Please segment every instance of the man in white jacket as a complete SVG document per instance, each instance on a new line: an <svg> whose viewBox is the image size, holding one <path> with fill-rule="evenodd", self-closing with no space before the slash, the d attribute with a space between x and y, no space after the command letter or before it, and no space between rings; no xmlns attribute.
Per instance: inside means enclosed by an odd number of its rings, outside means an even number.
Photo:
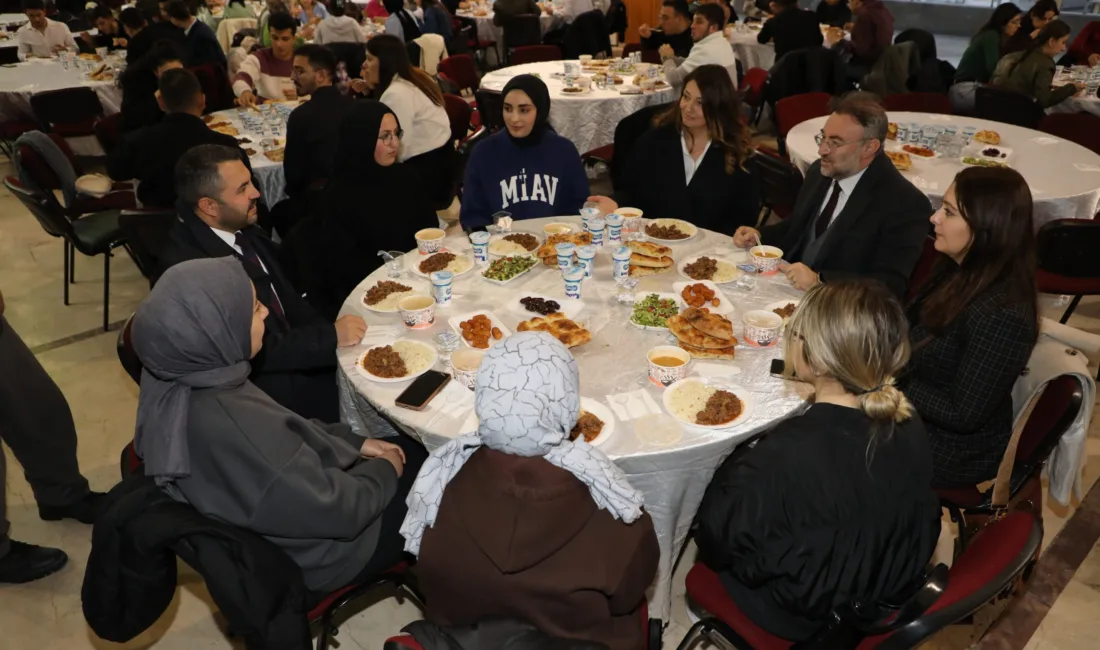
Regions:
<svg viewBox="0 0 1100 650"><path fill-rule="evenodd" d="M659 49L664 74L671 85L678 87L682 85L685 77L693 70L701 65L712 64L723 66L729 73L736 89L737 85L736 58L731 45L723 33L725 18L721 6L714 4L700 5L695 11L691 28L692 37L695 43L686 59L678 61L671 47L666 44Z"/></svg>
<svg viewBox="0 0 1100 650"><path fill-rule="evenodd" d="M268 21L271 43L271 47L258 50L246 57L239 70L233 78L232 88L237 98L236 103L242 107L251 107L263 101L280 101L297 98L294 84L291 78L293 68L294 46L298 21L288 13L274 13Z"/></svg>
<svg viewBox="0 0 1100 650"><path fill-rule="evenodd" d="M345 15L345 4L338 0L331 3L329 7L329 16L321 21L315 31L314 40L316 44L325 45L340 42L366 43L366 38L362 28L358 22L353 18Z"/></svg>

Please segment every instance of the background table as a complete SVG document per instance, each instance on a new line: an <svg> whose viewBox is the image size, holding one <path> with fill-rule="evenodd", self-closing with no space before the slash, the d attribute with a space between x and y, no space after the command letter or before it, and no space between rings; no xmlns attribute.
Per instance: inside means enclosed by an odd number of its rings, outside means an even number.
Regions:
<svg viewBox="0 0 1100 650"><path fill-rule="evenodd" d="M958 126L960 131L969 125L979 130L995 130L1001 135L1001 146L1012 150L1008 163L1023 175L1031 189L1035 206L1034 221L1036 228L1053 219L1066 218L1092 219L1100 206L1100 156L1077 144L1033 130L991 121L949 115L901 112L891 112L888 119L892 122ZM928 196L937 209L941 203L943 195L958 172L964 168L959 159L926 159L911 155L913 162L911 170L902 173ZM821 117L797 125L788 134L786 142L792 161L804 172L819 157L814 137L822 128L827 118ZM896 147L896 141L888 141L887 148Z"/></svg>
<svg viewBox="0 0 1100 650"><path fill-rule="evenodd" d="M615 128L621 119L647 106L672 102L677 98L677 92L670 86L658 91L637 95L622 95L617 90L622 86L610 86L603 90L593 87L592 92L581 95L567 95L560 92L565 82L550 75L563 72L563 61L555 61L513 66L488 73L481 80L480 88L500 92L512 77L522 74L538 73L549 89L551 100L550 123L559 134L571 140L582 154L593 149L613 142ZM622 75L628 83L634 75ZM593 73L583 73L590 77Z"/></svg>
<svg viewBox="0 0 1100 650"><path fill-rule="evenodd" d="M738 345L735 362L693 361L690 374L713 371L740 372L729 379L750 391L755 403L749 420L729 430L707 430L683 427L681 440L664 446L642 441L635 432L639 420L617 421L613 435L601 446L643 494L660 542L661 558L650 610L653 616L668 620L672 571L705 490L717 466L737 444L803 405L802 385L771 377L770 361L781 356L779 347L762 350ZM606 246L598 253L594 278L584 281L581 294L585 307L577 318L593 334L591 342L571 350L579 364L583 396L608 404L606 395L645 389L656 404L661 404L661 392L647 381L646 352L653 346L668 344L668 333L636 329L627 322L633 310L615 300L616 287L612 279L610 254ZM373 405L432 450L470 429L474 394L456 383L421 412L394 407L394 401L408 383L384 384L367 380L354 368L363 346L338 350L341 408L345 418L359 434L369 436ZM531 293L541 293L565 302L563 284L559 271L541 264L528 274L502 287L480 279L477 268L455 279L453 305L437 309L434 327L414 332L404 330L399 314L381 314L365 310L360 301L364 291L376 281L387 277L383 268L363 281L346 301L340 314L360 314L375 332L387 327L393 332L381 339L367 337L365 344L383 344L401 336L431 343L434 334L448 330L447 318L489 308L511 329L536 314L514 312L505 303ZM740 314L778 300L800 296L781 275L760 279L751 293L727 285L722 289L737 309L731 316L736 336L741 337ZM701 230L695 238L672 246L677 263L694 254L721 252L734 261L745 252L734 253L729 236ZM642 279L638 291L671 291L672 283L687 280L675 271ZM550 221L567 221L579 228L579 217L518 221L513 230L542 234L542 225ZM465 236L451 236L445 244L452 251L470 251ZM407 271L399 281L426 289L427 281ZM421 259L415 250L404 257L409 269Z"/></svg>
<svg viewBox="0 0 1100 650"><path fill-rule="evenodd" d="M757 40L760 29L745 28L739 31L736 27L730 27L727 32L727 36L737 58L742 64L744 72L757 67L769 70L775 63L775 51L773 43L760 44Z"/></svg>
<svg viewBox="0 0 1100 650"><path fill-rule="evenodd" d="M484 16L474 15L470 10L461 10L456 12L456 16L475 21L477 26L477 36L479 40L496 42L498 61L504 62L504 42L503 27L493 24L494 12L490 7ZM564 21L560 16L540 13L541 34L544 35L552 29L564 25Z"/></svg>
<svg viewBox="0 0 1100 650"><path fill-rule="evenodd" d="M1091 93L1084 93L1080 96L1071 97L1047 109L1046 113L1070 113L1085 112L1100 116L1100 100L1095 91ZM1072 82L1071 69L1059 66L1056 72L1054 82L1057 86ZM1089 70L1089 78L1086 83L1094 87L1100 83L1100 67Z"/></svg>
<svg viewBox="0 0 1100 650"><path fill-rule="evenodd" d="M252 142L240 144L244 148L248 148L258 152L250 158L254 178L262 195L262 199L269 208L286 198L285 187L286 182L282 162L271 161L263 152L262 141L266 139L282 138L285 144L285 122L277 132L267 131L263 134L245 130L236 108L210 114L218 121L225 121L230 123L239 131L238 138L246 138Z"/></svg>

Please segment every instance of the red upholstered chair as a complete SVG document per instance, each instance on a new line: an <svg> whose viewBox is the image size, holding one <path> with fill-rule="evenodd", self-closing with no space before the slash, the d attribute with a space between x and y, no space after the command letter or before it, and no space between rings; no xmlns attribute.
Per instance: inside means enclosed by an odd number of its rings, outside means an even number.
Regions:
<svg viewBox="0 0 1100 650"><path fill-rule="evenodd" d="M341 610L356 600L373 593L377 588L388 585L397 588L399 594L404 593L412 596L418 603L423 600L406 579L410 566L405 562L401 562L372 580L344 587L326 595L311 606L307 614L308 620L312 623L319 623L320 631L316 646L317 650L326 650L329 646L329 639L338 635L338 627L333 621Z"/></svg>
<svg viewBox="0 0 1100 650"><path fill-rule="evenodd" d="M478 112L478 104L473 98L480 84L480 80L475 63L469 55L463 54L457 54L445 58L438 64L437 73L438 77L454 85L466 101L470 104L473 111L470 122L475 129L482 125L481 117Z"/></svg>
<svg viewBox="0 0 1100 650"><path fill-rule="evenodd" d="M551 45L530 45L517 47L511 52L510 59L510 64L513 65L561 60L563 56L561 50L557 46Z"/></svg>
<svg viewBox="0 0 1100 650"><path fill-rule="evenodd" d="M773 211L780 219L786 219L792 212L804 180L801 173L794 165L777 154L765 149L757 149L756 153L750 157L746 163L747 168L756 180L760 189L763 205L767 211L762 218L761 224L765 222Z"/></svg>
<svg viewBox="0 0 1100 650"><path fill-rule="evenodd" d="M922 253L910 277L906 297L907 301L912 300L917 294L923 285L928 279L933 269L934 265L940 254L934 247L935 237L930 235L924 239Z"/></svg>
<svg viewBox="0 0 1100 650"><path fill-rule="evenodd" d="M757 124L760 118L762 112L764 92L768 79L768 71L763 68L751 68L745 74L741 82L741 86L743 90L743 102L747 105L753 108L752 124Z"/></svg>
<svg viewBox="0 0 1100 650"><path fill-rule="evenodd" d="M1025 510L1041 518L1043 495L1040 475L1044 465L1064 434L1068 431L1079 414L1083 404L1083 389L1077 378L1071 375L1061 375L1046 385L1026 423L1020 437L1010 482L1010 502L1014 504L1014 510ZM937 493L955 523L959 524L959 536L956 542L956 555L965 551L976 532L995 512L991 504L992 488L981 493L975 485L957 488L938 489Z"/></svg>
<svg viewBox="0 0 1100 650"><path fill-rule="evenodd" d="M953 114L953 108L949 99L945 94L929 92L910 92L888 95L884 99L884 106L888 112L901 111L928 113Z"/></svg>
<svg viewBox="0 0 1100 650"><path fill-rule="evenodd" d="M1038 125L1040 131L1077 143L1100 155L1100 117L1087 113L1057 113L1044 116Z"/></svg>
<svg viewBox="0 0 1100 650"><path fill-rule="evenodd" d="M787 155L785 140L789 131L799 124L812 119L828 115L830 111L831 94L822 92L814 92L795 95L784 98L775 103L775 111L778 135L778 142L781 154Z"/></svg>
<svg viewBox="0 0 1100 650"><path fill-rule="evenodd" d="M913 648L939 630L966 617L994 598L1012 584L1031 564L1042 537L1041 526L1032 515L1017 512L991 524L955 562L949 571L943 564L936 567L923 588L895 613L880 622L861 629L871 633L859 643L856 650L899 650ZM817 639L797 644L771 635L751 621L737 606L725 590L717 574L700 562L689 571L686 581L688 597L708 615L693 626L678 647L682 650L692 647L699 638L718 636L740 650L793 650L836 647L827 640Z"/></svg>
<svg viewBox="0 0 1100 650"><path fill-rule="evenodd" d="M485 52L489 50L497 48L495 40L484 40L480 39L477 33L476 24L470 25L464 25L462 20L455 16L452 16L452 30L455 35L465 34L467 39L466 45L468 49L475 52L481 60L483 67L487 65Z"/></svg>
<svg viewBox="0 0 1100 650"><path fill-rule="evenodd" d="M223 66L211 63L189 68L195 75L198 80L204 94L206 101L205 113L209 114L217 111L230 109L234 106L235 96L229 83L227 71Z"/></svg>
<svg viewBox="0 0 1100 650"><path fill-rule="evenodd" d="M64 137L94 136L94 122L103 115L103 108L94 90L86 87L75 87L37 93L31 96L30 102L33 113L40 123L52 132Z"/></svg>
<svg viewBox="0 0 1100 650"><path fill-rule="evenodd" d="M451 142L464 140L467 136L469 132L472 110L469 104L462 98L452 94L446 93L443 96L445 108L450 122L451 130Z"/></svg>
<svg viewBox="0 0 1100 650"><path fill-rule="evenodd" d="M1100 221L1081 219L1059 219L1044 224L1037 233L1038 265L1037 280L1039 292L1061 295L1073 295L1073 299L1061 318L1060 323L1066 323L1084 295L1100 295L1100 259L1094 254L1100 244Z"/></svg>
<svg viewBox="0 0 1100 650"><path fill-rule="evenodd" d="M424 650L422 645L417 642L411 635L402 635L387 639L384 646L384 650Z"/></svg>

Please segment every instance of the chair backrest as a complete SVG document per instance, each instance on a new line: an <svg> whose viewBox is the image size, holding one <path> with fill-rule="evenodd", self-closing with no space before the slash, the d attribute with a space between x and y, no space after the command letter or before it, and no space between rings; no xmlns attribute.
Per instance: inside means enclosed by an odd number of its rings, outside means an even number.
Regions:
<svg viewBox="0 0 1100 650"><path fill-rule="evenodd" d="M897 650L913 648L936 632L966 617L981 607L1014 582L1032 560L1042 539L1041 523L1029 513L1015 513L991 524L974 538L950 568L948 586L925 614L891 634L866 639L858 646L858 650L877 648L881 650Z"/></svg>
<svg viewBox="0 0 1100 650"><path fill-rule="evenodd" d="M469 104L462 98L452 94L446 93L443 96L445 108L450 122L451 130L451 137L452 141L461 141L465 139L469 129L472 110Z"/></svg>
<svg viewBox="0 0 1100 650"><path fill-rule="evenodd" d="M238 32L243 29L258 29L258 19L250 18L235 18L233 19L223 19L218 25L216 37L224 52L228 55L235 37Z"/></svg>
<svg viewBox="0 0 1100 650"><path fill-rule="evenodd" d="M884 105L887 111L903 111L929 113L952 114L953 108L949 98L945 94L926 92L910 92L887 95L884 99Z"/></svg>
<svg viewBox="0 0 1100 650"><path fill-rule="evenodd" d="M575 59L584 54L595 56L602 53L610 57L611 53L610 40L605 17L602 11L596 9L583 13L576 17L572 23L566 27L564 39L565 59Z"/></svg>
<svg viewBox="0 0 1100 650"><path fill-rule="evenodd" d="M1091 278L1100 277L1100 258L1095 254L1100 248L1100 222L1088 219L1058 219L1046 223L1039 230L1037 236L1037 253L1039 269L1047 272L1070 277L1082 277Z"/></svg>
<svg viewBox="0 0 1100 650"><path fill-rule="evenodd" d="M1089 113L1057 113L1044 116L1039 124L1039 130L1065 139L1074 142L1091 150L1095 153L1100 154L1100 117Z"/></svg>
<svg viewBox="0 0 1100 650"><path fill-rule="evenodd" d="M934 236L927 236L924 240L921 255L910 276L906 297L907 301L913 299L927 280L932 272L935 263L941 254L934 247L935 240Z"/></svg>
<svg viewBox="0 0 1100 650"><path fill-rule="evenodd" d="M475 96L482 125L489 129L491 132L495 132L504 127L503 116L503 98L499 92L482 90L476 90Z"/></svg>
<svg viewBox="0 0 1100 650"><path fill-rule="evenodd" d="M211 63L189 68L196 76L205 95L206 103L205 114L232 108L234 104L234 94L229 84L226 70L223 66Z"/></svg>
<svg viewBox="0 0 1100 650"><path fill-rule="evenodd" d="M784 140L791 129L801 123L815 118L829 115L832 96L824 92L814 92L801 94L783 98L776 103L775 110L778 134L780 141Z"/></svg>
<svg viewBox="0 0 1100 650"><path fill-rule="evenodd" d="M562 59L562 55L561 51L557 46L551 45L531 45L518 47L512 51L510 59L511 65L517 65L540 62L557 61Z"/></svg>
<svg viewBox="0 0 1100 650"><path fill-rule="evenodd" d="M1012 480L1014 490L1017 482L1022 482L1035 473L1046 461L1063 436L1073 424L1081 410L1083 399L1083 390L1078 379L1071 375L1061 375L1047 384L1026 423L1019 439Z"/></svg>
<svg viewBox="0 0 1100 650"><path fill-rule="evenodd" d="M1044 113L1043 109L1035 99L1013 91L983 84L976 89L975 102L975 115L980 118L1033 129L1037 128L1038 124Z"/></svg>
<svg viewBox="0 0 1100 650"><path fill-rule="evenodd" d="M757 106L763 99L764 88L768 78L768 71L763 68L751 68L744 74L740 87L744 92L743 101L750 106Z"/></svg>
<svg viewBox="0 0 1100 650"><path fill-rule="evenodd" d="M15 177L7 176L4 181L5 186L32 214L46 233L55 237L62 237L71 241L73 237L73 230L72 223L65 216L57 202L26 189Z"/></svg>
<svg viewBox="0 0 1100 650"><path fill-rule="evenodd" d="M119 127L121 120L121 112L99 118L94 125L94 131L97 139L101 147L106 154L111 154L118 142L119 138Z"/></svg>
<svg viewBox="0 0 1100 650"><path fill-rule="evenodd" d="M917 28L909 28L899 33L894 40L894 44L899 44L909 42L914 43L917 47L921 61L935 60L937 57L937 49L934 35L930 32L926 30Z"/></svg>
<svg viewBox="0 0 1100 650"><path fill-rule="evenodd" d="M174 211L151 212L123 211L119 216L119 226L126 238L128 249L143 276L153 284L161 271L160 255L168 241L170 232L178 218Z"/></svg>
<svg viewBox="0 0 1100 650"><path fill-rule="evenodd" d="M31 95L30 102L32 110L37 120L46 128L65 137L92 135L95 120L103 115L103 108L95 91L87 87L74 87L42 92Z"/></svg>
<svg viewBox="0 0 1100 650"><path fill-rule="evenodd" d="M457 54L448 57L439 62L438 72L445 75L462 91L468 90L472 92L476 90L480 83L476 66L472 58L466 54Z"/></svg>
<svg viewBox="0 0 1100 650"><path fill-rule="evenodd" d="M622 58L628 58L632 53L637 52L641 52L643 49L640 43L629 43L624 45L622 53Z"/></svg>
<svg viewBox="0 0 1100 650"><path fill-rule="evenodd" d="M120 364L134 382L140 385L141 373L143 367L139 358L133 348L131 335L132 331L132 323L133 315L131 314L120 331L116 346L116 351Z"/></svg>
<svg viewBox="0 0 1100 650"><path fill-rule="evenodd" d="M765 206L771 209L782 218L786 218L792 210L803 183L803 176L793 164L769 153L758 151L746 162L747 168L756 180Z"/></svg>
<svg viewBox="0 0 1100 650"><path fill-rule="evenodd" d="M521 14L507 17L503 22L503 34L504 46L509 49L524 46L537 45L542 42L540 16L535 14Z"/></svg>

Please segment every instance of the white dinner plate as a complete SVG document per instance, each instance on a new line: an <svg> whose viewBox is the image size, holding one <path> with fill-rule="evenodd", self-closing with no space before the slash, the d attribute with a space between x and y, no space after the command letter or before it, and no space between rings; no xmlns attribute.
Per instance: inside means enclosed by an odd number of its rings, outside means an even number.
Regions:
<svg viewBox="0 0 1100 650"><path fill-rule="evenodd" d="M646 291L644 292L639 292L635 294L635 304L642 302L648 296L654 294L658 295L662 299L669 299L675 302L678 308L681 303L678 294L665 292ZM650 331L668 331L667 327L646 326L635 323L633 319L633 308L628 321L631 325L639 329Z"/></svg>
<svg viewBox="0 0 1100 650"><path fill-rule="evenodd" d="M397 383L411 380L423 374L433 367L438 359L438 355L434 347L419 341L408 339L398 339L392 343L373 345L362 352L356 362L356 368L360 375L369 380L380 383ZM407 375L399 378L382 378L368 372L362 364L369 351L387 345L394 345L398 343L404 343L422 348L429 355L423 365L410 369L406 360Z"/></svg>
<svg viewBox="0 0 1100 650"><path fill-rule="evenodd" d="M574 92L565 92L564 88L559 91L562 97L576 97L588 95L592 92L590 88L578 87L574 87L578 90Z"/></svg>
<svg viewBox="0 0 1100 650"><path fill-rule="evenodd" d="M528 234L534 236L537 242L535 248L529 251L509 253L497 253L493 251L493 244L504 239L508 235L502 234L493 235L490 239L488 247L488 252L489 256L495 258L499 257L516 256L523 255L532 257L536 256L539 247L543 243L543 238L534 233L507 233L510 234Z"/></svg>
<svg viewBox="0 0 1100 650"><path fill-rule="evenodd" d="M977 158L992 160L997 162L1006 163L1012 157L1013 149L999 145L990 145L978 143L974 143L974 149L972 153L964 155L971 155ZM984 152L991 149L994 149L1004 156L999 155L995 156L985 154Z"/></svg>
<svg viewBox="0 0 1100 650"><path fill-rule="evenodd" d="M666 218L648 220L643 229L643 233L649 225L670 226L675 226L682 232L688 235L686 238L678 239L664 239L652 236L646 233L646 239L664 244L676 244L688 241L694 238L698 233L698 228L692 224L683 220Z"/></svg>
<svg viewBox="0 0 1100 650"><path fill-rule="evenodd" d="M501 339L489 338L489 347L511 335L511 330L504 325L503 321L492 312L487 310L480 310L465 314L454 316L448 319L448 324L452 329L462 340L467 347L474 347L471 343L462 338L462 332L460 324L465 321L472 319L476 315L483 314L489 318L492 326L500 329L502 334ZM475 349L487 349L489 348L473 348Z"/></svg>
<svg viewBox="0 0 1100 650"><path fill-rule="evenodd" d="M553 297L545 294L520 292L518 296L508 304L511 310L523 316L523 320L529 320L536 317L545 317L537 312L530 311L519 301L523 298L530 297L553 301L559 304L559 312L563 313L565 317L571 320L576 320L577 315L584 309L585 304L582 300L576 299L570 299L562 297Z"/></svg>
<svg viewBox="0 0 1100 650"><path fill-rule="evenodd" d="M673 417L688 426L706 429L727 429L735 427L747 421L751 416L753 409L753 402L749 392L744 388L737 385L718 380L698 377L688 377L672 384L664 390L662 400L665 410ZM681 391L694 389L700 384L707 389L725 390L734 394L742 403L742 411L739 416L730 422L719 425L702 425L694 423L694 414L685 413L683 405L673 403L674 399L680 396ZM697 408L701 409L705 404L704 400Z"/></svg>
<svg viewBox="0 0 1100 650"><path fill-rule="evenodd" d="M719 304L715 306L709 303L703 305L712 313L724 315L734 312L734 306L719 287L711 281L707 280L701 281L693 281L677 282L673 284L673 288L681 305L681 310L686 309L687 305L682 296L682 292L687 286L695 284L703 284L716 293L715 297L719 299Z"/></svg>
<svg viewBox="0 0 1100 650"><path fill-rule="evenodd" d="M703 257L708 257L718 262L718 269L715 274L721 278L720 280L709 280L715 284L730 284L736 282L740 277L743 272L739 269L735 263L729 260L712 253L693 256L680 261L677 265L677 269L680 275L694 282L702 281L691 278L684 270L685 267Z"/></svg>
<svg viewBox="0 0 1100 650"><path fill-rule="evenodd" d="M611 410L602 403L594 399L585 397L581 397L580 402L581 409L590 413L600 419L604 425L597 437L587 444L597 448L609 439L615 430L616 423L615 418Z"/></svg>
<svg viewBox="0 0 1100 650"><path fill-rule="evenodd" d="M451 252L456 255L456 259L451 262L445 270L453 272L456 277L469 272L474 268L474 259L465 253L444 250L439 252ZM409 260L407 267L414 274L424 278L429 278L430 274L422 272L419 267L420 264L432 256L429 255L423 256L405 255Z"/></svg>

